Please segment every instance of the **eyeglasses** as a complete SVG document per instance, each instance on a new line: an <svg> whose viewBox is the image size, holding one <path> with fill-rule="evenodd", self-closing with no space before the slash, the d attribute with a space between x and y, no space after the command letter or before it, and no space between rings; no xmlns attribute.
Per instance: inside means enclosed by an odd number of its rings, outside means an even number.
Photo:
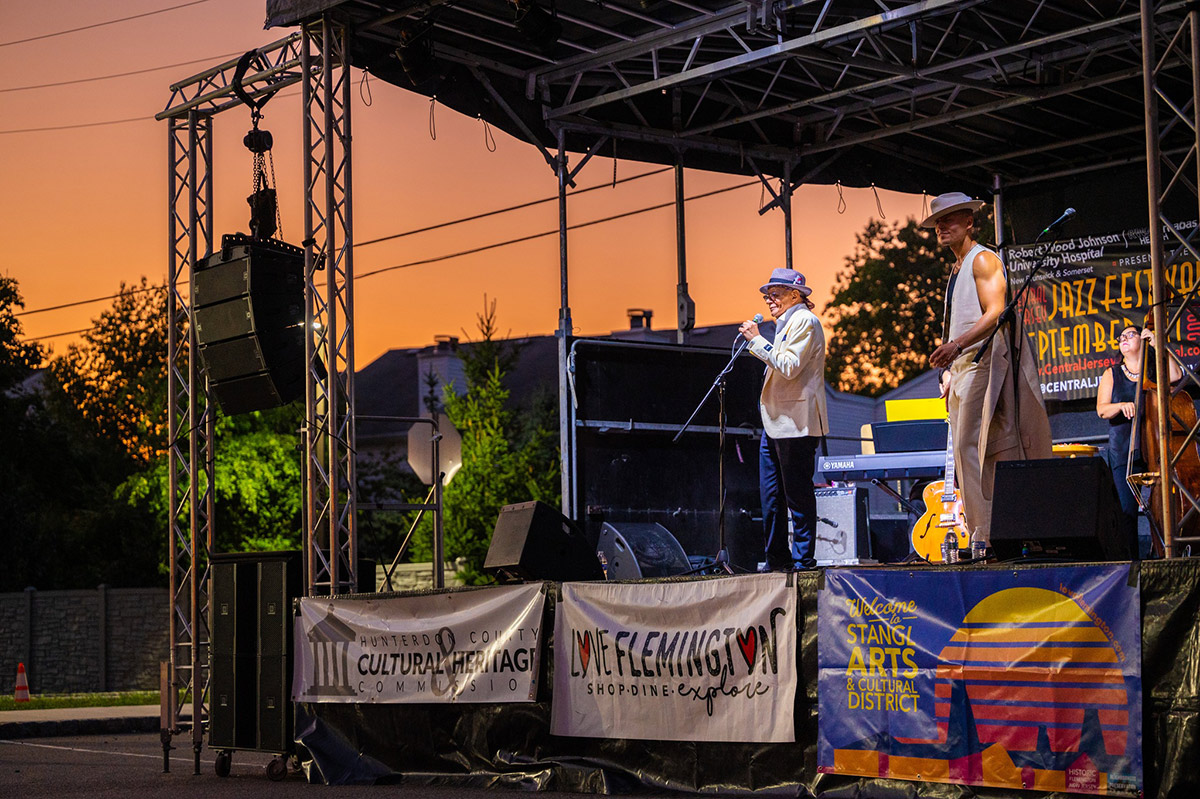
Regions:
<svg viewBox="0 0 1200 799"><path fill-rule="evenodd" d="M1121 334L1117 339L1121 341L1126 340L1131 340L1139 338L1140 334L1136 331L1128 331Z"/></svg>
<svg viewBox="0 0 1200 799"><path fill-rule="evenodd" d="M777 303L781 301L788 296L791 292L766 292L764 296L764 301L770 302L773 301Z"/></svg>

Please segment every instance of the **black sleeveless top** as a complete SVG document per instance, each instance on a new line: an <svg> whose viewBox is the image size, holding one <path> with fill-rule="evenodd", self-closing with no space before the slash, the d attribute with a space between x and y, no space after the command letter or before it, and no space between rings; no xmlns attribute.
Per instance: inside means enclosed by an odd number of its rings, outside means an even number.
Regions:
<svg viewBox="0 0 1200 799"><path fill-rule="evenodd" d="M1130 447L1133 420L1126 418L1123 413L1119 413L1109 420L1108 451L1117 457L1123 460ZM1113 378L1113 385L1110 402L1114 403L1135 402L1137 389L1137 383L1128 379L1125 375L1120 362L1109 367ZM1140 457L1140 453L1135 453L1135 458Z"/></svg>

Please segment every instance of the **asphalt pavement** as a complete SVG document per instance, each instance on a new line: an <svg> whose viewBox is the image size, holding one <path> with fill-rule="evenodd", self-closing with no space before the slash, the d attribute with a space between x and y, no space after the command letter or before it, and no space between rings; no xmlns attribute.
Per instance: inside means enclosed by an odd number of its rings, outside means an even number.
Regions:
<svg viewBox="0 0 1200 799"><path fill-rule="evenodd" d="M233 751L229 775L219 778L215 769L216 752L205 745L200 752L200 772L195 774L195 755L189 734L174 736L169 754L169 772L164 772L158 706L0 711L0 796L27 799L59 799L64 796L92 799L169 796L173 799L263 799L334 790L338 799L377 799L402 793L405 799L495 799L496 792L508 789L419 784L411 781L390 785L341 786L334 788L309 784L306 774L290 763L285 778L274 782L267 777L267 764L276 757L269 753ZM542 792L537 799L578 799L578 794Z"/></svg>

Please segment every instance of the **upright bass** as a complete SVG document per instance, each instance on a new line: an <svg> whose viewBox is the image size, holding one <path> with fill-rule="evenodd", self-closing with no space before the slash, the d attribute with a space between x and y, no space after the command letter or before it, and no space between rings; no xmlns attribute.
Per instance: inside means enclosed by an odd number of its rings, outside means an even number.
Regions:
<svg viewBox="0 0 1200 799"><path fill-rule="evenodd" d="M1172 515L1176 521L1184 520L1182 534L1189 537L1200 534L1200 512L1194 510L1180 489L1195 498L1200 498L1200 450L1197 445L1197 436L1190 435L1197 426L1197 415L1194 402L1181 383L1170 388L1168 406L1165 414L1159 406L1156 375L1149 374L1147 348L1142 350L1142 397L1144 410L1140 427L1142 455L1148 469L1141 482L1154 488L1150 500L1149 515L1153 523L1151 539L1156 556L1164 557L1166 525L1159 496L1159 480L1169 480ZM1164 458L1159 446L1159 431L1163 423L1167 425L1168 449ZM1145 329L1152 330L1153 324L1148 320ZM1170 479L1173 470L1176 480Z"/></svg>

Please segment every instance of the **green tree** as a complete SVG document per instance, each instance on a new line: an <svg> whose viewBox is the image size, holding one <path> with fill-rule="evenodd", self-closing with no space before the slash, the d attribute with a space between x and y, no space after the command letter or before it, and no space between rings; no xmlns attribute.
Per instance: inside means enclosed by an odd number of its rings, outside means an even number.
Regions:
<svg viewBox="0 0 1200 799"><path fill-rule="evenodd" d="M64 355L54 359L50 367L54 392L72 408L83 428L118 448L135 464L145 465L165 451L167 434L167 320L165 287L150 286L144 276L139 285L128 287L123 282L112 306L101 313L92 329L84 333L82 343L70 345Z"/></svg>
<svg viewBox="0 0 1200 799"><path fill-rule="evenodd" d="M462 466L444 492L444 549L447 559L465 558L464 579L471 584L490 580L481 570L501 506L536 499L558 506L560 465L556 443L557 424L553 419L554 406L541 395L532 407L516 412L508 406L510 393L502 381L519 357L519 350L511 342L497 338L495 302L488 304L486 298L484 312L477 317L481 339L459 349L468 383L466 393L460 396L448 386L444 392L445 413L462 436ZM413 560L432 559L432 519L426 516L413 540Z"/></svg>
<svg viewBox="0 0 1200 799"><path fill-rule="evenodd" d="M30 375L40 364L44 356L42 348L36 343L22 340L22 327L16 315L19 309L24 309L24 301L20 294L17 281L7 276L0 276L0 393L7 392Z"/></svg>
<svg viewBox="0 0 1200 799"><path fill-rule="evenodd" d="M14 309L23 307L15 280L0 277L0 450L8 455L0 462L0 507L4 508L3 527L8 548L0 564L0 591L15 591L31 585L44 589L93 587L101 583L116 585L148 585L154 583L161 546L155 546L151 521L112 499L113 482L129 469L123 456L77 423L78 417L60 415L33 373L44 355L38 344L21 340L21 328ZM34 376L27 386L21 383Z"/></svg>
<svg viewBox="0 0 1200 799"><path fill-rule="evenodd" d="M938 245L934 231L920 227L914 218L902 223L888 223L873 219L857 237L855 249L835 278L834 294L825 307L827 327L832 331L827 347L826 378L837 390L877 397L929 369L928 357L941 339L945 289L953 262L952 252ZM978 214L975 228L984 244L992 240L990 219Z"/></svg>

